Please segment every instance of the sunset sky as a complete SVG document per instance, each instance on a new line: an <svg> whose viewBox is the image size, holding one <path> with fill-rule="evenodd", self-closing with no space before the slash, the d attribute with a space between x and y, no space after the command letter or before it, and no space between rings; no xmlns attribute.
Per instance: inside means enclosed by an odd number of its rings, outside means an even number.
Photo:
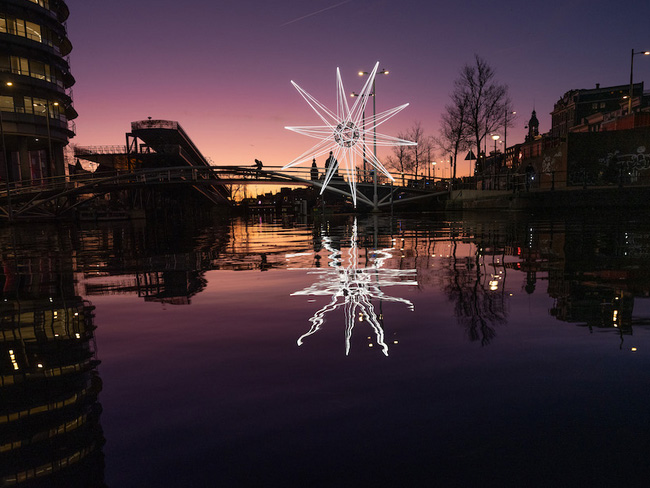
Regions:
<svg viewBox="0 0 650 488"><path fill-rule="evenodd" d="M192 0L114 0L108 1L66 0L71 12L67 25L72 44L71 67L77 82L73 88L77 133L72 143L85 146L123 144L131 122L149 117L179 121L204 155L219 165L251 165L256 157L269 166L284 165L311 147L315 141L284 129L287 125L319 125L319 119L289 82L294 81L325 105L335 110L335 68L340 67L346 91L360 91L364 80L356 72L371 69L376 61L391 74L377 78L377 113L407 102L411 105L382 127L381 132L394 136L420 121L427 135L438 135L440 117L461 67L479 53L496 71L498 81L508 84L517 119L507 135L508 146L522 141L532 108L537 110L541 132L549 131L552 106L567 90L629 83L631 50L650 49L650 3L646 0L630 0L621 6L605 0L550 0L546 2L461 0L456 2L365 0L275 0L206 1ZM650 90L650 57L634 56L634 82L644 81Z"/></svg>

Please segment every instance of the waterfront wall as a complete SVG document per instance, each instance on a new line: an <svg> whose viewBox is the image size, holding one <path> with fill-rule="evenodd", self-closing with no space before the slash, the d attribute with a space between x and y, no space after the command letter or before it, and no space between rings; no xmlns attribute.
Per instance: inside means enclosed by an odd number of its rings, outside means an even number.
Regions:
<svg viewBox="0 0 650 488"><path fill-rule="evenodd" d="M452 191L445 205L447 210L514 210L530 211L541 210L570 211L574 209L599 209L628 208L632 210L650 210L650 187L607 187L605 188L567 188L559 190L532 190L528 192L497 191L483 190L460 190Z"/></svg>

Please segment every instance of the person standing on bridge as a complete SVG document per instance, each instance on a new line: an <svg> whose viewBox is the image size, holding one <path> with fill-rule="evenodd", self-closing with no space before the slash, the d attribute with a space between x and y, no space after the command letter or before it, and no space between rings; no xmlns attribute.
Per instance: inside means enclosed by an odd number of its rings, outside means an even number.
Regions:
<svg viewBox="0 0 650 488"><path fill-rule="evenodd" d="M263 166L263 164L261 160L255 159L255 164L257 171L257 176L258 178L261 174Z"/></svg>

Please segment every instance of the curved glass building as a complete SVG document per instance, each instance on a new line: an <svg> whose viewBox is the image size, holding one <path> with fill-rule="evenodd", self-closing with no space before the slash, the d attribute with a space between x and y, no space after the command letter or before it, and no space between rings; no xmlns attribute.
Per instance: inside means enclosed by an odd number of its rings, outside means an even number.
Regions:
<svg viewBox="0 0 650 488"><path fill-rule="evenodd" d="M0 155L0 179L5 182L37 183L47 177L65 175L64 148L74 133L74 125L71 121L78 116L72 105L71 88L75 82L71 74L67 57L73 48L67 36L65 24L70 11L63 0L0 0Z"/></svg>

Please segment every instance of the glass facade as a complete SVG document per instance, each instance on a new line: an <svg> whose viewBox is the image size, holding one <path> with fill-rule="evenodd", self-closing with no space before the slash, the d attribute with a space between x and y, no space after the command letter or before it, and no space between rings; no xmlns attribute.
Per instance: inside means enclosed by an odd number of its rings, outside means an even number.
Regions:
<svg viewBox="0 0 650 488"><path fill-rule="evenodd" d="M4 33L27 38L34 41L45 44L58 50L57 36L48 28L27 20L8 16L0 12L0 33Z"/></svg>
<svg viewBox="0 0 650 488"><path fill-rule="evenodd" d="M75 81L69 70L68 62L64 57L73 49L67 37L64 22L69 13L64 0L15 0L10 4L0 3L0 71L0 101L4 138L4 159L0 151L1 180L14 182L16 186L23 184L36 184L44 178L67 175L64 148L74 134L74 125L69 121L76 117L69 90ZM33 4L51 11L44 12Z"/></svg>
<svg viewBox="0 0 650 488"><path fill-rule="evenodd" d="M49 0L29 0L29 1L47 9L51 8L50 7L49 4Z"/></svg>
<svg viewBox="0 0 650 488"><path fill-rule="evenodd" d="M9 72L17 75L28 76L55 84L60 88L64 88L63 75L60 70L53 66L37 60L16 56L4 56L0 55L0 72Z"/></svg>

